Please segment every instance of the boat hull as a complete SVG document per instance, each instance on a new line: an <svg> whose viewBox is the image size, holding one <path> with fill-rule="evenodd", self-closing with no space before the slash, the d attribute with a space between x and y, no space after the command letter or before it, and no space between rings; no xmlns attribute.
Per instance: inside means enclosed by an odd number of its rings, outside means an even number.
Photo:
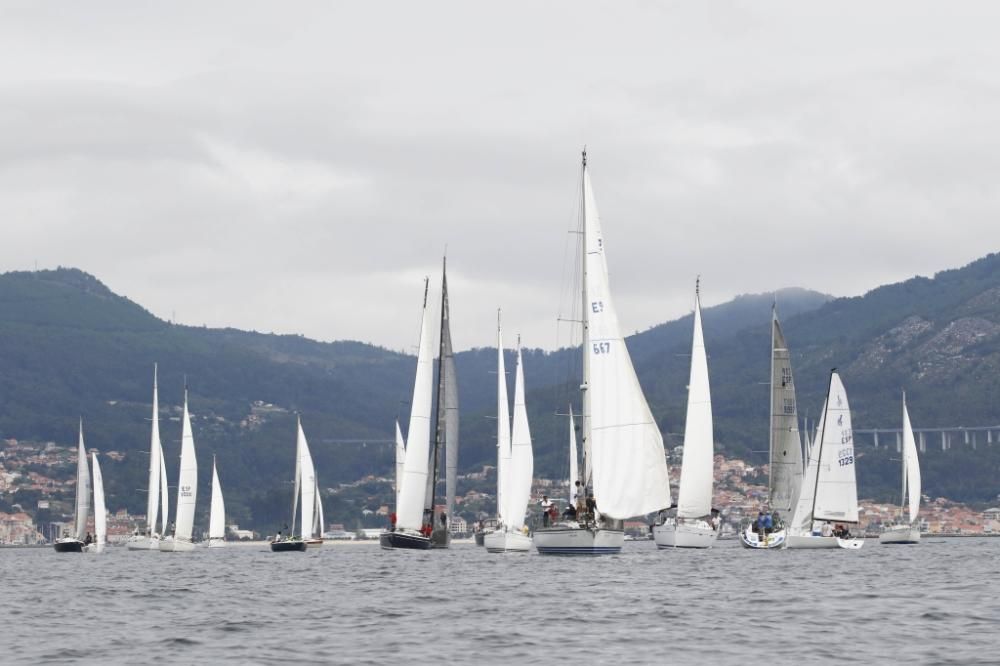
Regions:
<svg viewBox="0 0 1000 666"><path fill-rule="evenodd" d="M532 538L520 532L495 531L484 536L484 544L487 551L491 553L520 552L529 552L532 545Z"/></svg>
<svg viewBox="0 0 1000 666"><path fill-rule="evenodd" d="M383 532L380 536L380 548L389 550L394 549L423 550L431 549L431 542L430 538L422 535L396 531L394 532Z"/></svg>
<svg viewBox="0 0 1000 666"><path fill-rule="evenodd" d="M173 552L177 553L182 552L193 552L195 548L194 544L189 541L174 540L173 538L167 538L159 541L158 547L160 552Z"/></svg>
<svg viewBox="0 0 1000 666"><path fill-rule="evenodd" d="M159 550L159 543L160 539L157 537L151 537L142 536L138 537L134 537L129 539L126 544L127 549L131 551L155 551Z"/></svg>
<svg viewBox="0 0 1000 666"><path fill-rule="evenodd" d="M304 542L307 548L317 548L322 546L324 542L322 538L318 539L309 539Z"/></svg>
<svg viewBox="0 0 1000 666"><path fill-rule="evenodd" d="M93 543L85 546L83 552L91 554L100 554L104 552L105 548L105 544Z"/></svg>
<svg viewBox="0 0 1000 666"><path fill-rule="evenodd" d="M212 538L208 540L207 545L208 548L222 548L226 546L225 540L218 538Z"/></svg>
<svg viewBox="0 0 1000 666"><path fill-rule="evenodd" d="M860 549L864 543L863 539L852 538L844 539L832 536L828 537L809 535L789 535L787 539L787 548L794 549L835 549L839 548L843 549L854 550Z"/></svg>
<svg viewBox="0 0 1000 666"><path fill-rule="evenodd" d="M752 527L748 526L740 531L740 542L743 547L751 549L778 549L786 547L788 536L784 529L775 530L766 535L762 535L752 530Z"/></svg>
<svg viewBox="0 0 1000 666"><path fill-rule="evenodd" d="M567 525L537 529L533 536L534 544L539 554L548 555L591 556L620 554L624 541L624 531L619 529L591 528Z"/></svg>
<svg viewBox="0 0 1000 666"><path fill-rule="evenodd" d="M878 537L881 544L916 544L920 542L920 532L917 527L905 525L888 528Z"/></svg>
<svg viewBox="0 0 1000 666"><path fill-rule="evenodd" d="M307 549L307 545L305 541L299 540L287 540L289 541L271 542L270 545L270 550L273 552L305 552Z"/></svg>
<svg viewBox="0 0 1000 666"><path fill-rule="evenodd" d="M485 540L486 532L475 532L474 537L475 541L475 545L480 546L485 546Z"/></svg>
<svg viewBox="0 0 1000 666"><path fill-rule="evenodd" d="M658 548L662 549L673 548L694 548L699 549L710 548L715 542L718 536L718 531L705 521L684 521L678 522L670 521L654 526L653 531L654 540Z"/></svg>
<svg viewBox="0 0 1000 666"><path fill-rule="evenodd" d="M84 542L77 539L61 539L54 542L53 547L57 553L82 553L85 546Z"/></svg>

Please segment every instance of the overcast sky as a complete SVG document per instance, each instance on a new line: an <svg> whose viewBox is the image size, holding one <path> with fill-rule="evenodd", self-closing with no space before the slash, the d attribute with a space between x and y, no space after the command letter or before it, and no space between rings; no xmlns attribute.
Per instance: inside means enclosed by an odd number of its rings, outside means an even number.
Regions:
<svg viewBox="0 0 1000 666"><path fill-rule="evenodd" d="M0 271L74 265L161 316L190 324L297 333L324 340L356 339L410 351L416 343L423 275L438 283L441 254L448 247L454 342L459 349L493 343L496 307L503 306L506 330L522 332L526 346L556 347L556 313L566 312L567 249L578 214L580 148L587 144L620 320L629 333L689 312L695 276L701 273L707 306L741 294L798 285L838 295L858 295L880 284L964 264L1000 246L1000 3L606 2L447 3L35 2L0 3Z"/></svg>

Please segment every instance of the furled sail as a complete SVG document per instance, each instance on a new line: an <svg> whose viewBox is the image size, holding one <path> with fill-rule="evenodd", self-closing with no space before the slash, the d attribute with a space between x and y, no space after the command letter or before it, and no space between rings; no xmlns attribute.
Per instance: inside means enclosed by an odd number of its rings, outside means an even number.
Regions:
<svg viewBox="0 0 1000 666"><path fill-rule="evenodd" d="M575 505L576 487L576 483L579 479L578 473L576 427L571 404L569 410L569 454L570 458L569 469L569 490L568 503Z"/></svg>

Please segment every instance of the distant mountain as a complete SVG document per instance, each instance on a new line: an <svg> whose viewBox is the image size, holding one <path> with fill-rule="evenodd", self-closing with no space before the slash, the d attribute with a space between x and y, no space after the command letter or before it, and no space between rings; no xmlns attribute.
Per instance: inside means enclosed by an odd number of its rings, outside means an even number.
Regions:
<svg viewBox="0 0 1000 666"><path fill-rule="evenodd" d="M205 469L216 452L230 510L236 520L253 525L283 519L293 473L294 411L300 411L324 486L354 480L367 473L390 474L392 459L392 421L398 413L405 429L415 358L359 342L322 343L294 336L172 325L110 291L94 277L74 269L0 274L0 437L73 442L77 416L83 414L88 446L129 454L104 472L114 507L125 502L131 510L142 511L147 461L149 407L153 362L159 362L163 437L171 470L179 453L178 408L186 375L201 466ZM899 389L906 387L915 427L988 424L1000 421L1000 255L990 255L966 267L879 288L859 298L835 298L797 288L741 297L704 311L717 441L721 452L766 460L770 308L776 302L792 352L801 416L817 417L830 367L839 366L850 396L856 429L899 426ZM565 476L566 418L556 415L578 400L580 351L566 349L553 352L525 350L525 372L538 476ZM634 335L627 340L641 382L670 447L682 443L691 319L687 316ZM495 459L495 395L495 351L484 347L456 354L462 412L462 469L471 469ZM924 460L926 493L987 502L1000 491L1000 446L977 450L929 451ZM892 497L900 484L892 452L870 451L859 441L862 495Z"/></svg>

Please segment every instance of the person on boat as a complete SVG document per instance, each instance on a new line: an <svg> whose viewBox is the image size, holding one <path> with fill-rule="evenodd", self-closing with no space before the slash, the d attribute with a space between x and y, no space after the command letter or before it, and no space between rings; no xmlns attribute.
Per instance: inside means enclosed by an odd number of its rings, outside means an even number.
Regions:
<svg viewBox="0 0 1000 666"><path fill-rule="evenodd" d="M771 514L763 514L763 533L766 535L771 533L773 526L773 522Z"/></svg>
<svg viewBox="0 0 1000 666"><path fill-rule="evenodd" d="M586 506L586 511L590 518L590 520L596 521L597 513L596 501L593 494L591 493L587 495Z"/></svg>
<svg viewBox="0 0 1000 666"><path fill-rule="evenodd" d="M389 516L390 524L390 531L395 531L397 519L397 515L396 512L391 512Z"/></svg>
<svg viewBox="0 0 1000 666"><path fill-rule="evenodd" d="M544 527L549 527L549 515L552 504L547 495L543 495L543 497L539 504L542 510L543 524Z"/></svg>
<svg viewBox="0 0 1000 666"><path fill-rule="evenodd" d="M570 502L565 509L562 514L562 518L565 520L575 521L577 518L577 511L574 505Z"/></svg>
<svg viewBox="0 0 1000 666"><path fill-rule="evenodd" d="M821 536L826 537L831 537L835 534L829 522L824 522L821 529Z"/></svg>
<svg viewBox="0 0 1000 666"><path fill-rule="evenodd" d="M84 543L86 544L84 545L89 545L94 542L93 541L92 535L88 532L87 532Z"/></svg>
<svg viewBox="0 0 1000 666"><path fill-rule="evenodd" d="M559 518L559 514L557 506L553 502L548 511L549 521L550 524L555 524Z"/></svg>
<svg viewBox="0 0 1000 666"><path fill-rule="evenodd" d="M281 542L282 540L282 533L279 529L275 538L275 542Z"/></svg>
<svg viewBox="0 0 1000 666"><path fill-rule="evenodd" d="M763 518L763 512L759 511L756 519L754 523L754 531L759 534L763 534L764 519Z"/></svg>
<svg viewBox="0 0 1000 666"><path fill-rule="evenodd" d="M573 496L573 502L579 507L585 503L586 499L586 493L585 488L581 482L578 479L575 483L575 488Z"/></svg>
<svg viewBox="0 0 1000 666"><path fill-rule="evenodd" d="M780 515L778 511L774 510L771 514L772 526L773 530L777 531L777 530L781 529L782 524Z"/></svg>
<svg viewBox="0 0 1000 666"><path fill-rule="evenodd" d="M420 530L421 534L426 537L430 537L433 531L432 525L428 523L424 523Z"/></svg>

